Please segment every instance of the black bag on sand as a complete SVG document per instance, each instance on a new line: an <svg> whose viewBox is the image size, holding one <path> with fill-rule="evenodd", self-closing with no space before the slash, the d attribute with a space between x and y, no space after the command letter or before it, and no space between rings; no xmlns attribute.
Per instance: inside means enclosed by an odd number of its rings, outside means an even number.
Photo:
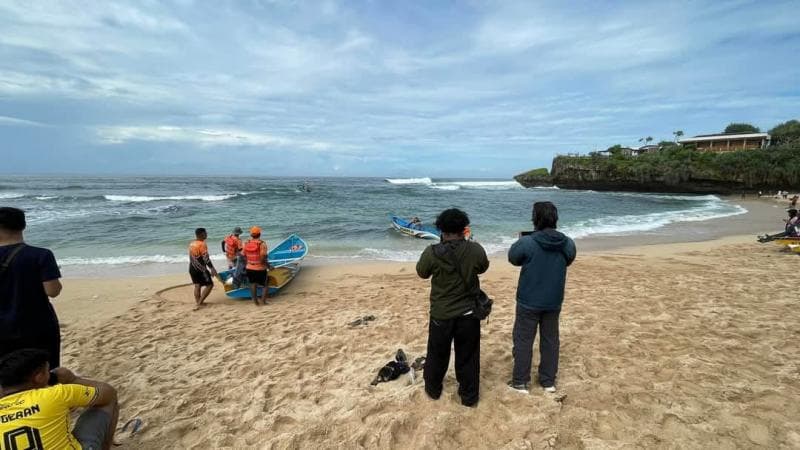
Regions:
<svg viewBox="0 0 800 450"><path fill-rule="evenodd" d="M402 349L399 349L396 354L395 360L388 363L380 369L377 375L370 385L374 386L381 382L385 382L394 380L398 378L403 374L408 373L410 370L406 356Z"/></svg>
<svg viewBox="0 0 800 450"><path fill-rule="evenodd" d="M487 319L491 313L493 304L493 299L489 298L487 294L483 290L478 287L476 292L470 292L468 289L468 285L460 266L460 262L456 259L456 255L447 247L445 247L448 257L455 267L457 272L461 278L465 292L473 298L474 305L472 311L473 316L480 320ZM436 244L440 246L444 244Z"/></svg>

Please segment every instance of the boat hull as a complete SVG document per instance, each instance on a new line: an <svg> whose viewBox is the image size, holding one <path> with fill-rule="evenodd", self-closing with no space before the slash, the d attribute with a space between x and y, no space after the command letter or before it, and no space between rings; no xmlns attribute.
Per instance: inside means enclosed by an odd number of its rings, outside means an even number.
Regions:
<svg viewBox="0 0 800 450"><path fill-rule="evenodd" d="M394 229L405 235L417 238L439 240L440 236L439 232L434 228L428 227L424 227L421 229L414 228L406 221L396 216L392 216L391 223Z"/></svg>

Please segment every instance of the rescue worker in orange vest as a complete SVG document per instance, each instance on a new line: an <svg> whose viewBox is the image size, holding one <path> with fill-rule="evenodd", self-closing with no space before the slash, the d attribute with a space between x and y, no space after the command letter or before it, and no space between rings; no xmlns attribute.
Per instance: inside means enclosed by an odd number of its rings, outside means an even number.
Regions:
<svg viewBox="0 0 800 450"><path fill-rule="evenodd" d="M189 257L190 261L189 270L190 276L194 285L194 296L196 304L195 309L200 309L213 288L212 276L217 278L217 273L210 259L207 246L205 242L207 235L205 228L197 228L195 231L196 240L192 241L189 246Z"/></svg>
<svg viewBox="0 0 800 450"><path fill-rule="evenodd" d="M242 247L242 243L239 237L242 233L242 229L239 227L235 227L232 234L228 235L222 242L222 250L225 254L228 261L228 270L232 269L236 267L238 258L241 254Z"/></svg>
<svg viewBox="0 0 800 450"><path fill-rule="evenodd" d="M246 242L243 248L243 253L246 260L246 273L250 286L251 298L257 306L263 304L265 305L269 296L268 279L268 270L270 267L268 261L268 250L267 243L260 239L261 233L261 229L257 226L253 226L250 230L251 239ZM258 299L257 290L258 286L262 286L263 290L260 304Z"/></svg>

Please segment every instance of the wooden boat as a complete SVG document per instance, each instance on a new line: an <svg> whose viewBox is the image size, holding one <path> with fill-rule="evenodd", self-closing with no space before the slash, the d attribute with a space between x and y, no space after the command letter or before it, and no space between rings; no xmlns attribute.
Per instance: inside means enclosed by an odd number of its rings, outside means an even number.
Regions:
<svg viewBox="0 0 800 450"><path fill-rule="evenodd" d="M412 225L409 221L396 216L392 216L391 221L393 228L403 234L408 236L425 239L431 239L440 240L440 231L434 227L425 225L419 226Z"/></svg>
<svg viewBox="0 0 800 450"><path fill-rule="evenodd" d="M294 263L269 270L267 283L270 297L277 295L279 291L291 282L296 276L300 269L299 263ZM241 284L235 289L230 271L219 273L225 279L224 288L227 296L236 299L251 299L251 296L249 284L245 276ZM263 292L263 288L259 287L256 294L260 297Z"/></svg>

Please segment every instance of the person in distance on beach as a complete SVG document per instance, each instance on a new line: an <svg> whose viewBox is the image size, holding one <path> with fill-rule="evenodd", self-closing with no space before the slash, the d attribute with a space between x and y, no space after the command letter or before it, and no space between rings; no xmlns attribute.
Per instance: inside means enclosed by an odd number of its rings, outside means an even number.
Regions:
<svg viewBox="0 0 800 450"><path fill-rule="evenodd" d="M532 349L538 326L540 338L539 384L548 392L554 392L559 358L559 316L564 297L566 270L576 257L576 248L572 239L557 231L558 211L552 202L536 202L533 206L534 233L523 235L511 246L507 257L511 264L522 267L519 279L516 296L517 305L513 334L513 375L508 384L510 388L527 394L530 390Z"/></svg>
<svg viewBox="0 0 800 450"><path fill-rule="evenodd" d="M83 449L106 450L111 448L118 419L119 408L115 389L108 384L78 377L68 369L58 367L50 372L47 352L37 349L19 349L0 358L0 434L3 440L2 449ZM87 408L79 417L71 433L69 428L71 410L76 408Z"/></svg>
<svg viewBox="0 0 800 450"><path fill-rule="evenodd" d="M196 240L191 242L189 248L189 257L190 261L189 272L191 278L194 285L194 296L196 304L195 309L202 307L204 302L213 288L213 281L212 276L216 277L217 273L210 259L206 243L207 235L205 228L197 228L195 231Z"/></svg>
<svg viewBox="0 0 800 450"><path fill-rule="evenodd" d="M61 275L53 253L48 249L31 246L24 243L23 231L26 227L25 213L20 209L9 207L0 207L0 356L21 348L38 348L48 352L50 366L54 368L60 366L60 330L57 317L49 299L57 297L63 288L59 280Z"/></svg>
<svg viewBox="0 0 800 450"><path fill-rule="evenodd" d="M489 261L483 248L478 243L464 240L464 230L470 223L467 214L454 208L443 211L436 219L436 227L442 232L442 243L426 247L416 266L417 274L424 279L431 277L429 332L424 375L425 391L430 398L439 399L443 388L443 382L449 363L451 345L454 345L456 378L459 384L458 393L464 406L476 406L479 399L480 345L480 320L473 316L474 298L469 294L479 287L478 275L487 272ZM463 278L471 286L464 286Z"/></svg>
<svg viewBox="0 0 800 450"><path fill-rule="evenodd" d="M268 277L268 269L270 268L268 260L268 244L260 239L262 231L259 226L253 226L250 230L251 239L244 246L243 253L247 263L246 268L246 273L250 286L251 298L256 305L266 305L269 296ZM258 285L263 287L260 303L257 293Z"/></svg>

